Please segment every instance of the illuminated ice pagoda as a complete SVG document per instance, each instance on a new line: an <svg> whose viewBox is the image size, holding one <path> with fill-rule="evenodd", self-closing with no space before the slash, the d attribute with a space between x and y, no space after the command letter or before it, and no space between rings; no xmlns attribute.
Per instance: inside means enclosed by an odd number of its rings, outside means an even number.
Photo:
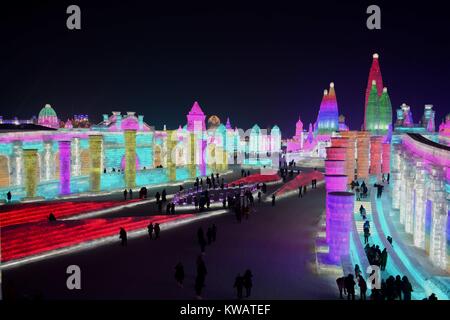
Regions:
<svg viewBox="0 0 450 320"><path fill-rule="evenodd" d="M38 124L46 127L53 128L59 128L59 121L57 115L55 111L51 106L50 104L46 104L40 111L38 117Z"/></svg>
<svg viewBox="0 0 450 320"><path fill-rule="evenodd" d="M325 90L320 107L318 116L317 120L318 132L319 135L329 135L339 130L339 119L338 106L333 82L331 81L329 91Z"/></svg>

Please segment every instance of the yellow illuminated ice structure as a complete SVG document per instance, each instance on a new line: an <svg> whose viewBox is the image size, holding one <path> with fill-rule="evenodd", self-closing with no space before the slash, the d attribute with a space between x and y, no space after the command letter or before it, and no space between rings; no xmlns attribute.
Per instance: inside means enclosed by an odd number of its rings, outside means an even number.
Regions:
<svg viewBox="0 0 450 320"><path fill-rule="evenodd" d="M176 181L176 174L175 151L177 143L177 131L175 130L169 130L171 131L167 131L167 142L166 140L167 148L167 156L166 154L167 162L166 160L167 166L167 171L169 179L170 182Z"/></svg>
<svg viewBox="0 0 450 320"><path fill-rule="evenodd" d="M38 181L38 149L24 149L23 152L24 159L25 175L25 180L26 198L32 198L36 196L36 192Z"/></svg>
<svg viewBox="0 0 450 320"><path fill-rule="evenodd" d="M127 188L134 188L136 185L136 130L125 130L124 134L125 140L125 184Z"/></svg>
<svg viewBox="0 0 450 320"><path fill-rule="evenodd" d="M189 144L188 148L189 152L188 162L189 174L191 178L195 178L197 176L196 167L196 138L195 133L190 133L189 136Z"/></svg>
<svg viewBox="0 0 450 320"><path fill-rule="evenodd" d="M90 183L91 191L96 192L100 192L101 180L102 155L102 149L103 135L89 135L89 140L90 162Z"/></svg>

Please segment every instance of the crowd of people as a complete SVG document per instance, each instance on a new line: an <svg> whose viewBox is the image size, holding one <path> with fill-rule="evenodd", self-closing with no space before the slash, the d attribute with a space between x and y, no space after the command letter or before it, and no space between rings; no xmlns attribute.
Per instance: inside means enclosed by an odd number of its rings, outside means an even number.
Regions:
<svg viewBox="0 0 450 320"><path fill-rule="evenodd" d="M413 289L411 284L407 276L402 277L398 275L395 277L391 275L385 279L381 279L381 284L377 287L376 282L378 281L374 275L375 271L372 271L371 277L368 278L370 282L369 286L364 278L358 265L355 265L355 270L354 274L349 274L335 280L339 291L340 298L343 299L343 295L346 295L348 300L355 300L355 286L359 286L360 300L366 300L366 293L368 288L371 289L370 300L411 300L411 296ZM435 298L435 294L432 294L431 299Z"/></svg>

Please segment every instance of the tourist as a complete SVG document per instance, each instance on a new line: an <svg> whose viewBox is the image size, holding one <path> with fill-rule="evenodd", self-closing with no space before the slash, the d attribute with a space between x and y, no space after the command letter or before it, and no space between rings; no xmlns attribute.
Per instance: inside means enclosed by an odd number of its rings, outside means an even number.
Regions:
<svg viewBox="0 0 450 320"><path fill-rule="evenodd" d="M166 196L167 196L166 191L164 188L161 195L162 201L162 202L166 202L167 201Z"/></svg>
<svg viewBox="0 0 450 320"><path fill-rule="evenodd" d="M243 277L243 284L246 290L246 297L248 298L251 294L251 290L253 285L252 278L253 277L252 273L250 269L247 269Z"/></svg>
<svg viewBox="0 0 450 320"><path fill-rule="evenodd" d="M346 294L345 283L345 277L341 277L336 279L336 283L338 287L340 296L340 299L343 299L343 291L345 295Z"/></svg>
<svg viewBox="0 0 450 320"><path fill-rule="evenodd" d="M357 264L355 264L354 272L355 274L355 278L357 278L360 274L361 276L361 271L359 265Z"/></svg>
<svg viewBox="0 0 450 320"><path fill-rule="evenodd" d="M437 301L438 299L434 293L433 293L429 296L428 300L431 301Z"/></svg>
<svg viewBox="0 0 450 320"><path fill-rule="evenodd" d="M360 289L360 300L366 300L367 283L366 282L362 276L361 275L357 277L358 281L358 285Z"/></svg>
<svg viewBox="0 0 450 320"><path fill-rule="evenodd" d="M212 241L212 231L211 227L208 227L206 234L207 238L207 242L209 246L210 245Z"/></svg>
<svg viewBox="0 0 450 320"><path fill-rule="evenodd" d="M181 262L177 262L179 263L175 266L175 277L177 284L181 287L183 287L183 283L185 274L184 272L184 268Z"/></svg>
<svg viewBox="0 0 450 320"><path fill-rule="evenodd" d="M392 247L392 244L393 240L391 236L387 236L387 240L391 245Z"/></svg>
<svg viewBox="0 0 450 320"><path fill-rule="evenodd" d="M7 194L7 201L10 202L11 202L12 196L11 191L8 191Z"/></svg>
<svg viewBox="0 0 450 320"><path fill-rule="evenodd" d="M400 275L398 275L395 277L394 286L395 296L400 300L402 300L402 283Z"/></svg>
<svg viewBox="0 0 450 320"><path fill-rule="evenodd" d="M132 199L133 199L133 192L131 188L129 190L129 198Z"/></svg>
<svg viewBox="0 0 450 320"><path fill-rule="evenodd" d="M170 203L167 203L166 208L166 214L170 214L170 211L171 207Z"/></svg>
<svg viewBox="0 0 450 320"><path fill-rule="evenodd" d="M306 183L303 187L303 194L306 195L307 189Z"/></svg>
<svg viewBox="0 0 450 320"><path fill-rule="evenodd" d="M119 237L121 240L121 245L123 246L127 246L127 233L124 228L120 228Z"/></svg>
<svg viewBox="0 0 450 320"><path fill-rule="evenodd" d="M235 280L234 287L237 291L237 297L239 300L242 299L243 290L244 282L243 277L240 276L240 274L238 274Z"/></svg>
<svg viewBox="0 0 450 320"><path fill-rule="evenodd" d="M173 201L171 204L171 211L170 209L171 214L175 214L175 204Z"/></svg>
<svg viewBox="0 0 450 320"><path fill-rule="evenodd" d="M217 232L217 228L215 224L213 224L211 228L212 234L212 242L215 242L216 240Z"/></svg>
<svg viewBox="0 0 450 320"><path fill-rule="evenodd" d="M48 221L51 222L57 221L56 220L56 218L54 214L52 213L50 213L48 217Z"/></svg>
<svg viewBox="0 0 450 320"><path fill-rule="evenodd" d="M369 240L370 232L370 228L364 228L364 244L368 244Z"/></svg>
<svg viewBox="0 0 450 320"><path fill-rule="evenodd" d="M226 197L225 195L222 201L223 208L226 208Z"/></svg>
<svg viewBox="0 0 450 320"><path fill-rule="evenodd" d="M128 192L126 188L123 192L124 198L124 200L127 200L127 196Z"/></svg>
<svg viewBox="0 0 450 320"><path fill-rule="evenodd" d="M160 225L159 223L155 223L154 229L155 233L155 240L160 238Z"/></svg>
<svg viewBox="0 0 450 320"><path fill-rule="evenodd" d="M354 278L352 274L350 274L345 278L344 285L345 283L345 288L347 292L347 299L350 300L355 300L355 288L356 282L355 284Z"/></svg>
<svg viewBox="0 0 450 320"><path fill-rule="evenodd" d="M408 276L403 276L402 279L402 287L401 287L403 295L405 301L410 301L411 299L411 292L413 291L412 286L407 277Z"/></svg>
<svg viewBox="0 0 450 320"><path fill-rule="evenodd" d="M155 196L157 204L158 202L159 204L160 198L160 193L158 192L156 192Z"/></svg>
<svg viewBox="0 0 450 320"><path fill-rule="evenodd" d="M197 196L194 196L194 204L196 211L198 208L199 204Z"/></svg>
<svg viewBox="0 0 450 320"><path fill-rule="evenodd" d="M261 191L258 191L258 195L257 193L258 199L259 204L261 202L261 198L262 196Z"/></svg>
<svg viewBox="0 0 450 320"><path fill-rule="evenodd" d="M366 212L366 210L362 204L359 209L359 210L361 217L365 216Z"/></svg>
<svg viewBox="0 0 450 320"><path fill-rule="evenodd" d="M275 199L275 194L272 194L272 206L275 206L275 201L276 197Z"/></svg>
<svg viewBox="0 0 450 320"><path fill-rule="evenodd" d="M383 272L385 269L387 264L387 260L388 256L386 248L385 247L381 253L381 264L380 268Z"/></svg>
<svg viewBox="0 0 450 320"><path fill-rule="evenodd" d="M298 197L302 197L303 196L302 193L302 186L299 186L298 189Z"/></svg>
<svg viewBox="0 0 450 320"><path fill-rule="evenodd" d="M152 223L150 223L147 227L148 233L151 241L153 239L153 235L154 227Z"/></svg>

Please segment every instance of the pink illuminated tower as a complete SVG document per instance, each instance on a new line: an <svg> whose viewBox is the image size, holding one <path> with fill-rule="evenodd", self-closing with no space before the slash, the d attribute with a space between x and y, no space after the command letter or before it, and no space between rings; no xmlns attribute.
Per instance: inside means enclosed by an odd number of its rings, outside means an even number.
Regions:
<svg viewBox="0 0 450 320"><path fill-rule="evenodd" d="M365 106L364 127L366 131L367 129L367 117L366 115L368 102L373 81L375 81L378 95L380 98L383 92L383 82L379 64L379 56L376 52L374 55L373 53L373 59L369 74L365 97Z"/></svg>
<svg viewBox="0 0 450 320"><path fill-rule="evenodd" d="M190 111L187 116L187 129L189 132L200 131L205 131L206 129L205 121L206 117L197 101L195 101Z"/></svg>

